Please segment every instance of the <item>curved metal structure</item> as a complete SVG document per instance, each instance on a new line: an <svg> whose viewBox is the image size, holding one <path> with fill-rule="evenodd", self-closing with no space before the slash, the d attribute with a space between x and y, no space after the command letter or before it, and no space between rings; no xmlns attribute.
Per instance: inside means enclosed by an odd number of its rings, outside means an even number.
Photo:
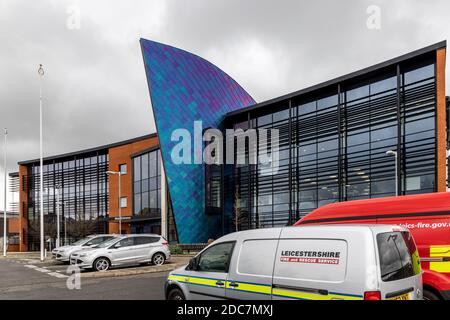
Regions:
<svg viewBox="0 0 450 320"><path fill-rule="evenodd" d="M174 164L171 159L171 150L179 141L171 141L172 132L177 129L184 128L194 137L194 121L202 121L204 128L217 128L226 113L246 107L255 103L252 97L235 81L228 75L213 64L198 56L180 49L152 41L140 39L141 45L154 116L158 133L165 172L171 197L174 216L180 243L187 243L206 242L208 238L216 238L221 235L221 216L211 216L205 214L204 164Z"/></svg>

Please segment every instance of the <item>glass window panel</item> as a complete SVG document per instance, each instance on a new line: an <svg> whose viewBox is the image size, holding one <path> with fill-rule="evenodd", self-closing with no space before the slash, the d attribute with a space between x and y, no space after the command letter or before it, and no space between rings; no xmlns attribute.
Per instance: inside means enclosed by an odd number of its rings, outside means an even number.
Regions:
<svg viewBox="0 0 450 320"><path fill-rule="evenodd" d="M145 209L150 207L149 194L149 192L143 192L142 195L142 210L146 210Z"/></svg>
<svg viewBox="0 0 450 320"><path fill-rule="evenodd" d="M370 142L369 141L369 131L355 134L349 133L349 135L347 137L347 145L350 146L362 144Z"/></svg>
<svg viewBox="0 0 450 320"><path fill-rule="evenodd" d="M371 184L371 192L372 194L391 193L395 193L395 179L389 179L391 180L372 181ZM394 176L394 172L392 172L393 177Z"/></svg>
<svg viewBox="0 0 450 320"><path fill-rule="evenodd" d="M122 208L126 208L127 206L127 197L121 197L120 200L120 207Z"/></svg>
<svg viewBox="0 0 450 320"><path fill-rule="evenodd" d="M158 204L157 197L158 195L157 191L151 191L150 194L150 208L157 208L157 202Z"/></svg>
<svg viewBox="0 0 450 320"><path fill-rule="evenodd" d="M141 191L141 182L139 181L135 182L134 183L134 191L135 195L136 193L140 193Z"/></svg>
<svg viewBox="0 0 450 320"><path fill-rule="evenodd" d="M134 197L134 214L139 214L139 213L141 210L141 194L139 193L140 194L135 194Z"/></svg>
<svg viewBox="0 0 450 320"><path fill-rule="evenodd" d="M147 154L145 154L141 156L141 179L147 179L149 176L149 155Z"/></svg>
<svg viewBox="0 0 450 320"><path fill-rule="evenodd" d="M151 178L149 179L150 183L150 190L152 190L152 191L156 189L158 189L158 181L157 177L153 177L155 178Z"/></svg>
<svg viewBox="0 0 450 320"><path fill-rule="evenodd" d="M404 75L404 79L405 85L406 85L422 80L433 77L434 75L434 64L432 64L427 66L416 69L405 73Z"/></svg>
<svg viewBox="0 0 450 320"><path fill-rule="evenodd" d="M289 117L289 109L285 109L285 110L280 111L273 114L273 122L276 122L288 119Z"/></svg>
<svg viewBox="0 0 450 320"><path fill-rule="evenodd" d="M289 193L287 192L285 193L275 193L273 196L273 203L276 204L285 203L289 203Z"/></svg>
<svg viewBox="0 0 450 320"><path fill-rule="evenodd" d="M338 139L336 138L333 139L324 141L318 143L318 151L320 152L333 150L338 148Z"/></svg>
<svg viewBox="0 0 450 320"><path fill-rule="evenodd" d="M145 179L143 180L142 181L142 186L141 184L142 190L142 192L145 192L149 190L149 179Z"/></svg>
<svg viewBox="0 0 450 320"><path fill-rule="evenodd" d="M371 133L371 140L372 142L392 138L397 136L397 126L390 126L392 127L381 128L383 129L373 130Z"/></svg>
<svg viewBox="0 0 450 320"><path fill-rule="evenodd" d="M435 124L435 120L434 117L429 117L431 118L422 119L414 121L407 121L405 125L405 132L407 135L410 134L422 131L435 129L434 128Z"/></svg>
<svg viewBox="0 0 450 320"><path fill-rule="evenodd" d="M138 181L141 180L140 160L140 157L135 157L133 161L134 177L134 181Z"/></svg>
<svg viewBox="0 0 450 320"><path fill-rule="evenodd" d="M338 103L338 98L337 94L332 96L320 99L317 102L317 110L319 110L327 108L332 106L336 106Z"/></svg>
<svg viewBox="0 0 450 320"><path fill-rule="evenodd" d="M397 78L398 77L394 76L390 78L375 82L370 85L370 91L371 95L377 94L388 90L396 89L397 87Z"/></svg>
<svg viewBox="0 0 450 320"><path fill-rule="evenodd" d="M351 101L365 97L369 96L369 85L365 85L365 86L360 87L350 90L346 92L347 101Z"/></svg>
<svg viewBox="0 0 450 320"><path fill-rule="evenodd" d="M314 102L311 102L298 106L298 111L299 115L302 115L310 113L316 111L316 101L312 101Z"/></svg>
<svg viewBox="0 0 450 320"><path fill-rule="evenodd" d="M272 116L270 113L269 115L261 116L263 117L258 117L258 126L263 126L269 124L273 123L272 122Z"/></svg>
<svg viewBox="0 0 450 320"><path fill-rule="evenodd" d="M157 175L158 160L157 156L157 152L151 152L150 155L150 177L153 177Z"/></svg>

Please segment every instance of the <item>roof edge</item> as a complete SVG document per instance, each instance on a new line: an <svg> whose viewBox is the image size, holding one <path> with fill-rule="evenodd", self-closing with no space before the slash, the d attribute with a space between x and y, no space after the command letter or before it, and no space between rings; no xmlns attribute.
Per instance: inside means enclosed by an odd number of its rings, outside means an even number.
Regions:
<svg viewBox="0 0 450 320"><path fill-rule="evenodd" d="M105 149L108 149L128 144L158 136L157 132L137 137L117 142L96 147L81 150L62 154L46 157L44 157L43 161L48 161L72 156L80 154L92 152ZM27 160L18 162L19 165L27 165L41 161L38 159L33 159L31 160Z"/></svg>
<svg viewBox="0 0 450 320"><path fill-rule="evenodd" d="M275 103L317 90L348 80L355 77L375 71L418 56L447 47L447 41L443 40L434 44L421 48L399 56L378 63L373 65L326 81L307 87L303 89L280 96L279 97L270 99L242 109L227 113L224 118L226 118L257 109Z"/></svg>

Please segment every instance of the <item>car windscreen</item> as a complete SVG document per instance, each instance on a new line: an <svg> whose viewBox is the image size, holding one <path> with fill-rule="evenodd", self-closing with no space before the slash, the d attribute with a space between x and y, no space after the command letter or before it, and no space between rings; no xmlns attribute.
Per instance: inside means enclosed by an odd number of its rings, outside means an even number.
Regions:
<svg viewBox="0 0 450 320"><path fill-rule="evenodd" d="M84 238L77 241L72 244L73 246L82 245L86 242L90 240L92 238L90 237L86 237L88 238Z"/></svg>
<svg viewBox="0 0 450 320"><path fill-rule="evenodd" d="M119 238L113 238L96 245L96 248L104 248L109 246L113 244L119 240Z"/></svg>
<svg viewBox="0 0 450 320"><path fill-rule="evenodd" d="M416 247L410 233L408 232L389 232L385 233L381 233L377 235L377 241L379 254L381 273L381 277L383 281L394 281L404 279L415 275L421 273L420 263Z"/></svg>

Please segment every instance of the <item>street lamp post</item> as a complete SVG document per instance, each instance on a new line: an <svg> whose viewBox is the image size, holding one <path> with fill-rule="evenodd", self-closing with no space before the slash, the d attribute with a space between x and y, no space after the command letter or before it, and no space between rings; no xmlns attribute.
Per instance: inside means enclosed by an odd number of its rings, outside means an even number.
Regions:
<svg viewBox="0 0 450 320"><path fill-rule="evenodd" d="M42 82L44 74L44 70L42 64L40 64L38 71L40 78L40 110L39 108L40 116L40 257L41 261L44 261L44 214L43 209L44 211L43 200L43 141L42 118Z"/></svg>
<svg viewBox="0 0 450 320"><path fill-rule="evenodd" d="M121 177L122 173L119 171L107 171L106 173L110 175L118 175L119 179L118 192L118 197L119 215L119 234L122 234L122 230L121 226L122 222L121 207L121 202L120 204L121 196Z"/></svg>
<svg viewBox="0 0 450 320"><path fill-rule="evenodd" d="M55 190L56 194L56 206L57 224L57 233L56 244L56 248L59 248L60 244L60 202L59 193L60 185L57 185Z"/></svg>
<svg viewBox="0 0 450 320"><path fill-rule="evenodd" d="M3 231L4 231L3 238L3 256L6 257L7 249L7 136L8 132L6 128L4 130L4 211L3 224L4 222Z"/></svg>
<svg viewBox="0 0 450 320"><path fill-rule="evenodd" d="M398 160L398 155L397 151L389 150L385 153L389 156L394 156L395 162L395 193L397 197L399 195L398 184L398 163L397 158Z"/></svg>

